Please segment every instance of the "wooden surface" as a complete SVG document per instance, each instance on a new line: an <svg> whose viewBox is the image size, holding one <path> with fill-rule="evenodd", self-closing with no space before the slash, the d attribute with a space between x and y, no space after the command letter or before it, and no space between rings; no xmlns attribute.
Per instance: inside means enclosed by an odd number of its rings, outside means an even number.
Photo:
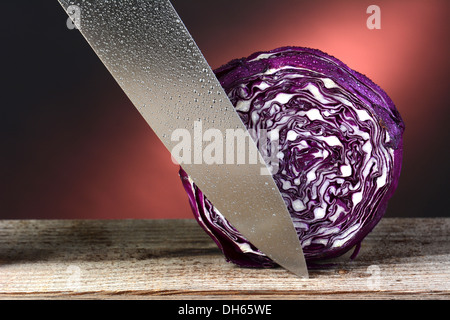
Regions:
<svg viewBox="0 0 450 320"><path fill-rule="evenodd" d="M335 266L310 271L310 279L300 279L283 269L252 269L240 268L226 262L214 243L193 220L7 220L0 221L0 298L9 299L40 298L111 299L359 299L450 299L450 219L444 218L414 219L384 218L371 234L364 241L359 255L356 260L351 261L348 254L334 261Z"/></svg>

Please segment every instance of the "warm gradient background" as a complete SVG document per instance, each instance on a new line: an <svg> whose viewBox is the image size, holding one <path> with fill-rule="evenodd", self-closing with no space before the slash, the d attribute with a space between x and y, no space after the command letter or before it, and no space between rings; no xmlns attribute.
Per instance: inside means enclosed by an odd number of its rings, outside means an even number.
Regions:
<svg viewBox="0 0 450 320"><path fill-rule="evenodd" d="M187 199L169 154L78 32L66 28L66 14L56 1L9 1L2 1L2 16L0 20L1 61L0 152L0 218L192 218ZM174 4L211 66L215 68L231 59L246 56L254 52L289 45L315 47L337 57L381 86L393 99L406 123L403 170L398 189L388 208L387 216L448 216L449 146L449 38L450 0L369 1L218 0L175 0ZM381 30L369 30L366 26L366 9L372 3L381 7Z"/></svg>

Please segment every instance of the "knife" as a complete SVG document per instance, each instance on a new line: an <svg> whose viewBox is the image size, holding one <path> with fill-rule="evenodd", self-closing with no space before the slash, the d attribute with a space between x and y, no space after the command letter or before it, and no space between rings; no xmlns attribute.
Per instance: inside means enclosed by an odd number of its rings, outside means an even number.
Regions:
<svg viewBox="0 0 450 320"><path fill-rule="evenodd" d="M227 130L243 131L248 139L248 154L257 154L259 161L246 163L217 162L208 164L198 161L181 163L183 168L194 182L227 220L257 248L282 267L303 278L309 277L301 245L284 201L262 156L213 72L169 0L122 0L110 1L58 0L82 34L131 101L176 160L181 157L171 152L177 144L172 135L177 130L187 130L193 137L200 124L204 132L210 129L220 132L225 139ZM195 152L199 151L197 147L193 148L195 160L202 159ZM238 148L234 148L233 154L237 158ZM71 15L76 11L76 22Z"/></svg>

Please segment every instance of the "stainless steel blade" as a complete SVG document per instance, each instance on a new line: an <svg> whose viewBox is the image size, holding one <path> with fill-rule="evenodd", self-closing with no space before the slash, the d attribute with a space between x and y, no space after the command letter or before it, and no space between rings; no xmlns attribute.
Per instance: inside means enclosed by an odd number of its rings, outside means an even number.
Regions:
<svg viewBox="0 0 450 320"><path fill-rule="evenodd" d="M66 12L76 9L78 21L74 22L93 49L150 126L170 152L180 142L171 135L179 129L187 130L194 138L194 149L198 149L199 143L195 135L199 130L199 123L203 133L210 129L219 130L226 137L226 130L243 130L248 137L247 131L210 67L170 2L166 0L129 0L103 1L59 0ZM253 141L249 139L248 152L258 155L260 161L255 163L230 164L206 164L198 155L194 154L192 163L183 163L182 167L213 204L251 243L281 266L302 277L309 277L301 246L286 206L267 167L263 164L262 157ZM237 159L237 146L232 155Z"/></svg>

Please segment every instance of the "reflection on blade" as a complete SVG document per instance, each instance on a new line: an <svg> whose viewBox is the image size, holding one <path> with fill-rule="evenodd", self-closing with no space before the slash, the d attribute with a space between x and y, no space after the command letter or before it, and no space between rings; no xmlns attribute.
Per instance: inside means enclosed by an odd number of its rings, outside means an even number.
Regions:
<svg viewBox="0 0 450 320"><path fill-rule="evenodd" d="M167 148L172 151L179 141L173 137L174 132L186 129L193 138L200 124L203 132L217 129L225 138L227 130L242 131L247 138L248 154L256 154L259 161L251 163L207 164L195 153L191 163L183 163L183 168L207 197L234 226L238 230L260 250L280 265L303 278L308 276L302 249L285 204L267 168L261 155L205 59L169 1L158 0L152 1L125 0L88 2L59 0L64 8L79 8L81 32L132 102ZM234 148L231 159L237 159L238 148Z"/></svg>

